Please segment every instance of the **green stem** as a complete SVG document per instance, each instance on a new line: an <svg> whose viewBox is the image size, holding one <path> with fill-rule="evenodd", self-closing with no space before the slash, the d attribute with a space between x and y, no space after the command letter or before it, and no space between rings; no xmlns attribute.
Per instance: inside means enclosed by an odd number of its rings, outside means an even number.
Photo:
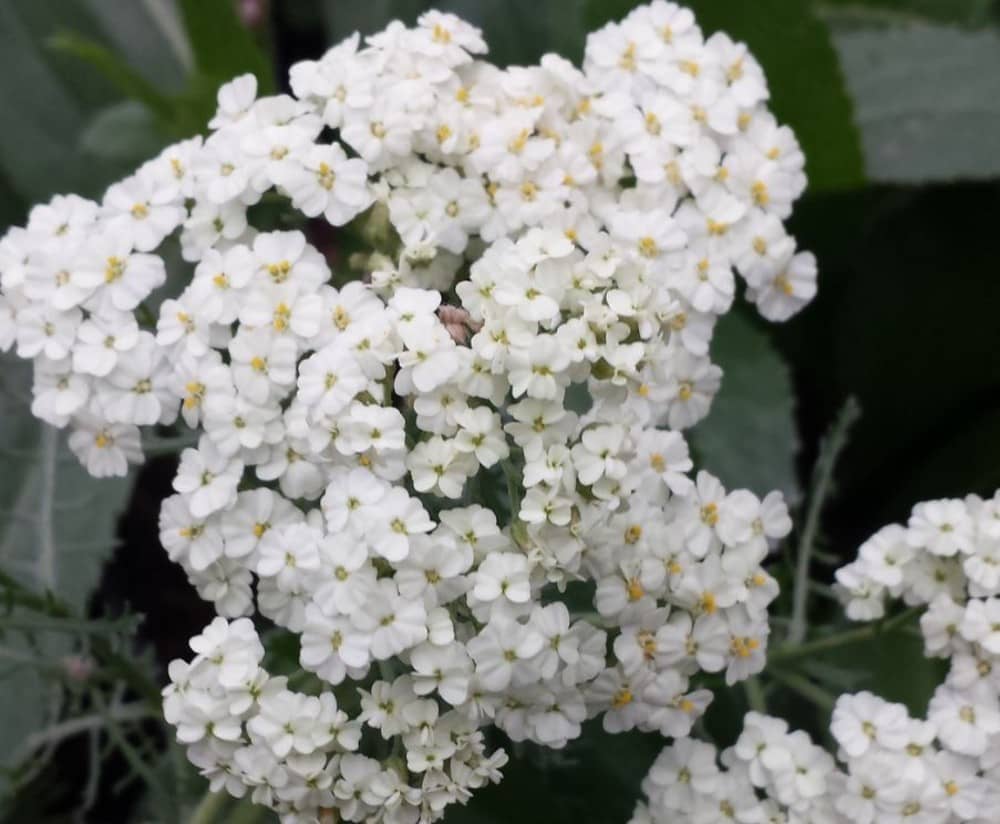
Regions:
<svg viewBox="0 0 1000 824"><path fill-rule="evenodd" d="M11 605L20 606L58 618L66 618L71 616L70 610L50 594L40 595L33 592L11 575L0 569L0 585L6 592L6 597Z"/></svg>
<svg viewBox="0 0 1000 824"><path fill-rule="evenodd" d="M171 814L172 820L177 820L176 799L162 784L159 778L134 745L129 741L118 720L110 710L100 690L92 689L89 696L105 722L105 731L126 760L133 771L141 777L149 789Z"/></svg>
<svg viewBox="0 0 1000 824"><path fill-rule="evenodd" d="M518 471L511 460L507 459L500 462L501 467L505 478L510 505L510 524L511 534L518 546L525 550L530 544L525 524L519 518L522 497L521 486L521 479Z"/></svg>
<svg viewBox="0 0 1000 824"><path fill-rule="evenodd" d="M743 682L743 686L750 709L763 714L767 714L767 705L765 693L760 681L757 677L751 677Z"/></svg>
<svg viewBox="0 0 1000 824"><path fill-rule="evenodd" d="M220 792L206 792L190 817L188 824L215 824L222 820L221 814L229 802L230 796L221 790Z"/></svg>
<svg viewBox="0 0 1000 824"><path fill-rule="evenodd" d="M822 445L815 469L805 523L798 548L794 583L792 618L788 634L788 644L799 644L806 636L808 629L808 615L809 577L812 555L819 526L820 515L829 492L837 459L846 444L848 431L860 414L860 407L852 396L847 400Z"/></svg>
<svg viewBox="0 0 1000 824"><path fill-rule="evenodd" d="M922 611L922 607L913 607L883 621L866 625L858 628L793 645L787 643L768 655L768 666L776 663L780 664L810 656L843 646L867 641L896 630Z"/></svg>
<svg viewBox="0 0 1000 824"><path fill-rule="evenodd" d="M160 689L136 663L135 659L117 652L106 635L97 634L90 640L90 649L94 657L108 673L118 677L159 712L161 702ZM40 595L27 588L17 579L0 569L0 586L4 591L4 597L10 606L19 606L54 619L73 619L73 611L51 593ZM12 620L8 617L2 620Z"/></svg>
<svg viewBox="0 0 1000 824"><path fill-rule="evenodd" d="M768 672L772 678L800 695L824 710L830 712L833 708L836 700L834 696L814 683L804 676L799 674L780 670L774 670Z"/></svg>
<svg viewBox="0 0 1000 824"><path fill-rule="evenodd" d="M0 631L8 631L12 630L33 632L38 631L46 631L59 632L83 635L116 635L134 630L137 623L134 619L109 621L105 620L81 620L70 618L55 618L47 616L39 616L30 618L12 617L0 617Z"/></svg>
<svg viewBox="0 0 1000 824"><path fill-rule="evenodd" d="M184 449L197 446L198 438L193 434L183 435L173 437L153 438L143 441L142 445L143 453L149 456L180 454Z"/></svg>

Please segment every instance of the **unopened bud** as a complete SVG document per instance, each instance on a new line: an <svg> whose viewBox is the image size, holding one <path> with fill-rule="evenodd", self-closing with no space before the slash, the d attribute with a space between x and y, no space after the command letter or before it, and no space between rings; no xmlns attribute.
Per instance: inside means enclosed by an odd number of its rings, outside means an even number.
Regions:
<svg viewBox="0 0 1000 824"><path fill-rule="evenodd" d="M442 323L456 343L463 344L467 342L470 331L478 331L481 325L473 322L468 311L463 308L449 305L442 305L437 312Z"/></svg>
<svg viewBox="0 0 1000 824"><path fill-rule="evenodd" d="M61 661L62 669L68 680L79 683L86 683L94 673L94 660L85 655L70 655L64 657Z"/></svg>

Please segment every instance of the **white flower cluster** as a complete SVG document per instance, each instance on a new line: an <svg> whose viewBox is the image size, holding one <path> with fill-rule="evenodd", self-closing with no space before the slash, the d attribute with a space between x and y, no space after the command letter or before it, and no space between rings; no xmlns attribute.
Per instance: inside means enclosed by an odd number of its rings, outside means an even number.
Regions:
<svg viewBox="0 0 1000 824"><path fill-rule="evenodd" d="M884 617L887 598L900 599L912 607L927 607L920 620L927 655L951 659L949 674L930 701L926 719L913 719L905 706L866 692L839 696L829 730L838 745L839 766L802 731L789 732L785 721L749 712L740 740L721 755L721 771L712 746L688 738L664 750L642 785L649 802L638 805L633 824L733 820L751 822L828 822L832 824L982 824L996 820L1000 792L1000 492L990 501L977 496L916 504L908 524L884 527L861 546L857 560L837 571L837 588L852 620L876 620Z"/></svg>
<svg viewBox="0 0 1000 824"><path fill-rule="evenodd" d="M657 0L589 37L583 71L550 54L536 67L500 70L472 57L486 48L477 30L453 16L429 11L410 29L396 22L362 46L357 35L291 72L292 95L258 99L252 76L223 86L210 136L175 145L107 192L101 205L75 197L57 198L0 241L0 345L35 361L34 414L57 426L72 426L71 446L94 476L121 474L141 457L139 427L182 420L202 433L197 448L186 449L159 523L163 545L221 617L192 643L197 659L172 669L166 710L202 771L235 794L247 788L291 822L312 822L326 808L351 821L428 822L497 775L504 754L485 755L480 727L495 724L510 737L560 748L597 714L611 732L637 727L683 738L712 696L689 683L697 672L723 672L730 684L763 668L775 583L760 563L791 526L782 496L727 490L707 472L695 477L681 430L705 416L722 376L707 356L714 323L735 299L734 268L764 317L782 321L815 293L815 260L796 248L781 224L806 183L795 137L768 112L763 74L744 46L719 33L705 40L688 10ZM358 686L360 710L349 720L328 688L310 697L261 670L262 644L247 617L255 612L300 637L300 664L322 684ZM154 316L147 301L168 276L156 249L178 230L182 254L195 271ZM335 272L307 235L323 223L346 228L336 237L368 244L349 258L364 277ZM577 592L597 611L570 612ZM283 220L255 229L277 207Z"/></svg>
<svg viewBox="0 0 1000 824"><path fill-rule="evenodd" d="M713 744L690 738L676 741L661 752L643 781L642 788L647 800L640 801L629 824L716 824L720 822L831 824L842 820L833 809L834 759L801 731L789 732L787 722L751 711L745 717L744 728L736 744L719 754Z"/></svg>
<svg viewBox="0 0 1000 824"><path fill-rule="evenodd" d="M919 619L926 655L949 659L949 673L932 697L925 721L912 722L906 749L913 756L912 742L922 745L922 762L906 771L908 801L928 810L926 821L989 821L1000 802L1000 495L987 500L977 496L921 502L914 507L907 525L888 525L861 546L857 560L837 572L837 588L851 619L868 621L883 617L887 598L900 599L911 607L926 608ZM854 758L868 750L856 727L875 724L881 750L896 750L902 706L889 706L869 720L861 712L876 715L867 705L856 717L851 739L838 733L843 748ZM927 766L940 781L925 781L919 766Z"/></svg>
<svg viewBox="0 0 1000 824"><path fill-rule="evenodd" d="M315 821L322 811L339 811L332 820L406 822L437 820L448 803L468 800L470 790L499 779L506 756L501 750L488 757L476 722L454 711L441 712L436 701L416 696L410 684L378 682L362 697L362 713L351 721L331 691L312 696L289 689L286 677L273 677L260 666L265 651L249 618L231 622L219 617L190 643L198 655L190 664L177 660L170 666L171 685L165 690L164 711L167 721L177 727L178 740L188 746L188 756L210 781L211 789L242 797L250 791L253 802L288 812L283 821ZM395 757L383 761L360 754L364 724L380 731L385 738L400 735L407 752L405 764ZM424 776L420 789L407 783L408 770Z"/></svg>
<svg viewBox="0 0 1000 824"><path fill-rule="evenodd" d="M786 721L754 712L747 713L740 738L718 758L715 746L692 738L677 741L662 751L642 784L647 800L639 803L630 824L708 824L721 821L756 822L807 822L814 824L983 824L995 821L1000 792L996 742L984 757L971 756L973 737L981 736L996 722L986 719L976 735L951 729L954 719L931 715L930 720L912 719L904 705L889 702L869 692L842 695L836 703L830 728L843 766L801 730L790 732Z"/></svg>

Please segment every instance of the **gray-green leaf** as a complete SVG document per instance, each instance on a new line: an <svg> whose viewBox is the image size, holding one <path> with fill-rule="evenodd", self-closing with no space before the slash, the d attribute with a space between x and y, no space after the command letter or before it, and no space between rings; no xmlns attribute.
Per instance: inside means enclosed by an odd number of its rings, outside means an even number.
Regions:
<svg viewBox="0 0 1000 824"><path fill-rule="evenodd" d="M1000 174L1000 154L996 150L996 136L1000 131L1000 35L991 30L978 32L941 25L878 26L858 27L856 23L837 25L833 17L835 28L834 38L848 86L855 103L857 123L861 131L868 177L876 181L909 183L988 178Z"/></svg>
<svg viewBox="0 0 1000 824"><path fill-rule="evenodd" d="M4 472L0 476L0 568L37 593L50 592L70 607L82 612L113 547L118 516L128 499L130 484L126 479L98 480L90 477L68 449L65 434L42 423L32 416L28 404L31 370L28 364L6 355L0 359L0 456ZM20 632L9 631L0 641L0 767L12 767L8 760L19 754L19 744L27 735L44 727L59 709L53 702L53 692L37 668L55 662L67 649L67 637L37 632L37 648L30 647ZM4 791L5 778L0 771L0 796ZM16 616L30 622L30 616L17 612Z"/></svg>
<svg viewBox="0 0 1000 824"><path fill-rule="evenodd" d="M761 496L774 489L782 491L793 502L799 498L800 492L795 469L795 458L799 442L794 416L794 397L788 368L768 337L739 312L734 311L720 319L712 345L712 360L724 369L721 389L707 418L695 426L688 435L698 466L717 476L729 487L746 487Z"/></svg>

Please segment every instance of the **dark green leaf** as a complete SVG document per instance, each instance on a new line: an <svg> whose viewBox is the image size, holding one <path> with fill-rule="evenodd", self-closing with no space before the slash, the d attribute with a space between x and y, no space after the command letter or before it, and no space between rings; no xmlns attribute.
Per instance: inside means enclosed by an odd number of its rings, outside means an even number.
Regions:
<svg viewBox="0 0 1000 824"><path fill-rule="evenodd" d="M231 0L179 0L184 23L192 48L197 69L214 81L225 82L242 73L253 73L258 78L258 89L261 94L269 94L275 89L274 78L270 60L257 43L252 33L241 22L236 12L236 3Z"/></svg>
<svg viewBox="0 0 1000 824"><path fill-rule="evenodd" d="M846 647L831 654L828 659L831 664L843 666L864 673L864 677L859 679L851 689L867 689L887 700L905 704L913 717L924 717L928 703L935 689L944 679L947 669L947 662L941 659L928 659L923 656L923 639L897 633L890 639L878 639L873 642Z"/></svg>
<svg viewBox="0 0 1000 824"><path fill-rule="evenodd" d="M936 21L974 26L988 22L997 5L995 0L818 0L816 5L821 14L831 12L856 18L860 20L905 23L917 21Z"/></svg>
<svg viewBox="0 0 1000 824"><path fill-rule="evenodd" d="M114 545L117 518L128 497L131 484L125 478L99 482L88 475L68 449L65 435L32 417L29 407L31 365L8 355L0 359L0 459L5 470L0 477L0 567L36 593L52 592L64 603L81 612ZM1 682L3 692L18 696L16 701L0 701L0 760L19 756L18 745L25 735L43 726L43 720L53 713L52 692L35 667L68 649L66 636L40 632L39 648L30 647L19 633L9 631L0 642L0 668L18 667Z"/></svg>
<svg viewBox="0 0 1000 824"><path fill-rule="evenodd" d="M48 48L45 41L59 31L69 31L104 48L113 43L135 39L145 44L146 64L157 67L165 82L175 83L178 71L171 56L173 47L163 42L155 45L156 26L148 27L140 34L117 28L112 38L104 27L115 21L105 12L97 19L89 8L100 0L6 0L0 4L0 101L6 114L0 134L0 177L26 204L43 200L58 192L73 191L86 196L98 196L109 182L131 171L129 166L84 152L79 143L79 136L95 113L122 98L114 86L92 66L74 57ZM143 17L136 8L121 16L120 25L141 25ZM148 80L136 66L139 56L127 51L129 70ZM130 5L134 7L163 5L163 0L151 0ZM108 0L113 5L125 0Z"/></svg>
<svg viewBox="0 0 1000 824"><path fill-rule="evenodd" d="M160 117L169 118L172 112L172 105L169 98L132 68L121 58L109 49L99 43L76 34L64 31L50 38L48 42L51 48L73 56L91 65L102 73L123 94L130 99L141 102Z"/></svg>
<svg viewBox="0 0 1000 824"><path fill-rule="evenodd" d="M689 432L689 439L700 467L712 472L730 487L748 487L760 496L773 489L781 490L794 502L800 495L795 469L795 457L799 444L794 417L794 398L787 366L766 335L739 312L731 312L719 322L712 346L712 359L724 369L722 384L708 417Z"/></svg>
<svg viewBox="0 0 1000 824"><path fill-rule="evenodd" d="M548 52L557 53L577 63L581 62L586 34L583 19L583 0L561 0L557 2L539 3L532 0L446 0L434 6L452 12L483 28L490 50L490 60L500 66L533 64Z"/></svg>
<svg viewBox="0 0 1000 824"><path fill-rule="evenodd" d="M334 42L356 31L366 35L373 34L395 18L412 25L420 14L431 8L454 13L482 28L489 48L489 59L498 66L535 63L544 53L555 52L577 62L582 58L585 33L583 22L583 0L560 0L556 2L540 3L529 0L411 0L376 0L364 4L346 3L341 0L325 0L324 7L328 28Z"/></svg>
<svg viewBox="0 0 1000 824"><path fill-rule="evenodd" d="M1000 131L1000 35L992 31L975 32L942 26L912 25L904 26L843 27L834 34L848 85L855 101L857 121L862 134L868 174L873 181L916 182L992 177L1000 174L1000 154L996 150L996 136Z"/></svg>
<svg viewBox="0 0 1000 824"><path fill-rule="evenodd" d="M91 156L116 162L136 165L154 155L166 145L163 132L148 109L143 105L134 101L122 101L99 111L88 123L80 137L81 148Z"/></svg>
<svg viewBox="0 0 1000 824"><path fill-rule="evenodd" d="M585 723L582 738L568 744L564 750L549 750L533 745L505 745L512 761L504 768L504 780L499 784L477 791L468 806L451 808L444 819L448 824L581 824L585 822L624 822L629 818L639 797L639 785L655 757L667 741L659 735L634 732L612 735L604 732L597 720Z"/></svg>
<svg viewBox="0 0 1000 824"><path fill-rule="evenodd" d="M193 60L190 47L173 0L75 0L97 20L109 46L150 82L165 90L178 91L182 88L187 72L192 68ZM62 27L78 31L63 20Z"/></svg>

